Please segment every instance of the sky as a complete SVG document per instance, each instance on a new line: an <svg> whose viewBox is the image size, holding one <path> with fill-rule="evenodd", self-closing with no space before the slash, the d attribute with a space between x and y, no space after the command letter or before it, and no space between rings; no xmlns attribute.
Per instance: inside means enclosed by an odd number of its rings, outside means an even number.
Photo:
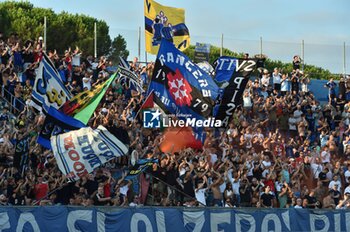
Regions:
<svg viewBox="0 0 350 232"><path fill-rule="evenodd" d="M313 64L328 69L334 73L343 73L344 59L344 41L346 45L346 71L350 74L350 18L348 13L350 9L350 0L344 0L246 0L161 0L156 1L163 5L181 8L185 9L186 24L190 31L191 41L193 45L197 42L208 43L220 47L222 33L224 47L237 52L247 52L252 55L260 53L260 38L262 38L262 50L269 58L286 62L291 62L293 55L302 55L302 48L301 41L304 40L304 59L306 64ZM110 35L112 39L120 34L127 40L127 47L130 52L129 60L138 55L138 28L141 27L141 60L145 61L144 38L144 23L143 0L105 0L101 1L91 0L30 0L35 7L51 8L58 13L62 11L88 15L105 21L109 26ZM153 56L147 56L148 61L156 58Z"/></svg>

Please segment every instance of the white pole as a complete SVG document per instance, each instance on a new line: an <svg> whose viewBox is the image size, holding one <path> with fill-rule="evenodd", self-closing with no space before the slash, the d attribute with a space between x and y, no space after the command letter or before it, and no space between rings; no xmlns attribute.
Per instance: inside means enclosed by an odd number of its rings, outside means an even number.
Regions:
<svg viewBox="0 0 350 232"><path fill-rule="evenodd" d="M94 57L97 58L97 24L95 21L94 26Z"/></svg>
<svg viewBox="0 0 350 232"><path fill-rule="evenodd" d="M262 60L263 48L262 45L263 47L262 37L260 37L260 57Z"/></svg>
<svg viewBox="0 0 350 232"><path fill-rule="evenodd" d="M343 68L344 78L346 75L346 44L344 41L343 46Z"/></svg>
<svg viewBox="0 0 350 232"><path fill-rule="evenodd" d="M302 51L301 56L302 54L302 71L304 71L304 67L305 63L304 60L305 62L304 51L304 40L302 40L302 46L301 47Z"/></svg>
<svg viewBox="0 0 350 232"><path fill-rule="evenodd" d="M223 45L224 35L222 32L221 39L221 45L220 52L220 56L223 56Z"/></svg>
<svg viewBox="0 0 350 232"><path fill-rule="evenodd" d="M138 34L138 59L140 62L141 54L141 27L139 27Z"/></svg>
<svg viewBox="0 0 350 232"><path fill-rule="evenodd" d="M47 19L45 15L44 18L44 51L48 50L47 49L47 36L46 38L47 34L46 36L47 28Z"/></svg>

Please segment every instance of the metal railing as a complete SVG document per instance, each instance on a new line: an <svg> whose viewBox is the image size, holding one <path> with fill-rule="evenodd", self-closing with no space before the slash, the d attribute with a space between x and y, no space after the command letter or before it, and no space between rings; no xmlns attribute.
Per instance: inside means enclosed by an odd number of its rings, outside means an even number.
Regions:
<svg viewBox="0 0 350 232"><path fill-rule="evenodd" d="M194 198L184 192L173 186L169 184L148 172L146 172L144 173L150 175L151 179L150 181L151 181L150 185L152 189L152 193L148 193L148 196L150 196L152 200L153 206L154 204L154 198L155 198L153 194L154 187L153 182L154 179L163 184L167 187L171 189L172 194L178 193L178 194L188 198L192 200L193 201L195 201L202 206L206 206L205 205L198 201Z"/></svg>
<svg viewBox="0 0 350 232"><path fill-rule="evenodd" d="M194 198L182 191L171 185L170 185L157 177L148 172L145 172L145 174L147 174L151 177L150 180L150 184L152 191L151 193L148 191L146 200L144 201L147 202L147 198L150 198L151 200L150 205L148 206L153 206L155 202L155 196L153 195L154 187L154 180L156 180L159 182L160 182L171 189L172 193L172 194L177 193L181 195L199 203L200 205L205 207L205 205L200 202L196 201L196 198ZM60 189L66 186L69 183L66 183L54 189L38 200L37 200L32 203L32 207L33 206L39 205L40 201L45 200L43 199L48 199L50 195L56 192Z"/></svg>
<svg viewBox="0 0 350 232"><path fill-rule="evenodd" d="M25 107L25 103L24 103L19 99L17 98L9 91L3 86L1 88L1 99L6 102L9 108L9 112L13 113L14 115L18 115ZM19 106L21 107L18 107Z"/></svg>

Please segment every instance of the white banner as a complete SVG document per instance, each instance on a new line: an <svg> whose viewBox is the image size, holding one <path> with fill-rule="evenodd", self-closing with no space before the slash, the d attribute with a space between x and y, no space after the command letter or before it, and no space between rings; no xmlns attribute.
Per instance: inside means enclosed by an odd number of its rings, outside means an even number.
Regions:
<svg viewBox="0 0 350 232"><path fill-rule="evenodd" d="M128 147L103 127L104 126L100 126L95 130L88 127L51 137L51 146L59 168L63 174L67 176L70 181L76 180L85 175L92 172L95 169L113 158L125 155L128 151Z"/></svg>
<svg viewBox="0 0 350 232"><path fill-rule="evenodd" d="M33 107L42 112L46 114L50 106L52 106L56 109L58 109L68 100L72 98L71 94L64 85L60 76L60 75L48 57L44 53L38 69L33 89L32 94Z"/></svg>

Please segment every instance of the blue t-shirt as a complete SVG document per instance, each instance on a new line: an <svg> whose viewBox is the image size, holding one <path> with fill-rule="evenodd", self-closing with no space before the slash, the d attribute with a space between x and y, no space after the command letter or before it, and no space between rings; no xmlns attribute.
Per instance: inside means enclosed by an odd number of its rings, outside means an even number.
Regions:
<svg viewBox="0 0 350 232"><path fill-rule="evenodd" d="M326 87L327 85L329 94L335 94L335 90L336 84L335 82L327 82Z"/></svg>

